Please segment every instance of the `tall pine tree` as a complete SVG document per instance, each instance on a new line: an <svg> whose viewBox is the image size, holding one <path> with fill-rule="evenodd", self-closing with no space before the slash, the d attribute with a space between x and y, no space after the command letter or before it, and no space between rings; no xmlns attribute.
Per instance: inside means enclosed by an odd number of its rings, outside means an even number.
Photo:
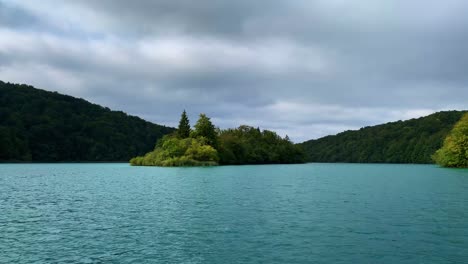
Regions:
<svg viewBox="0 0 468 264"><path fill-rule="evenodd" d="M181 116L177 132L178 137L182 139L187 138L190 136L191 129L190 126L189 120L187 116L186 111L184 110Z"/></svg>

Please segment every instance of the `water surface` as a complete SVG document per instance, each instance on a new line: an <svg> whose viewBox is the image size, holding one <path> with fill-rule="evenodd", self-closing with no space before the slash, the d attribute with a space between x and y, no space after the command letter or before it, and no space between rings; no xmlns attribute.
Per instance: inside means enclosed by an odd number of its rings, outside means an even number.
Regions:
<svg viewBox="0 0 468 264"><path fill-rule="evenodd" d="M465 263L468 259L468 170L443 169L430 165L305 164L299 165L233 166L206 168L179 168L131 167L126 164L2 164L0 168L0 263L282 263Z"/></svg>

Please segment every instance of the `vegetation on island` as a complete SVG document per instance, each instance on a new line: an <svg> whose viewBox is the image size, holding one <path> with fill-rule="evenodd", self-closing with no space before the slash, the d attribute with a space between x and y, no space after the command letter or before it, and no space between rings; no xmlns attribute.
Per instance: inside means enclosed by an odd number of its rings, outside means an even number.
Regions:
<svg viewBox="0 0 468 264"><path fill-rule="evenodd" d="M107 108L73 97L37 89L31 86L0 82L0 161L42 162L87 161L127 161L132 157L143 154L151 150L155 141L164 135L172 132L176 129L151 123L134 116L130 116L120 111L112 111Z"/></svg>
<svg viewBox="0 0 468 264"><path fill-rule="evenodd" d="M468 168L468 113L466 113L455 125L448 135L445 139L442 147L435 153L433 157L436 163L444 167L464 168Z"/></svg>
<svg viewBox="0 0 468 264"><path fill-rule="evenodd" d="M131 160L133 165L182 166L216 165L221 164L259 164L317 162L403 163L436 163L448 167L467 167L466 136L466 111L446 111L415 119L394 122L360 129L356 131L348 131L299 144L293 144L288 137L282 138L274 132L253 127L247 126L223 130L216 128L208 117L202 114L192 129L186 112L182 113L178 129L154 124L133 116L88 102L82 99L38 89L31 86L7 83L0 81L0 162L82 162L127 161L133 157L139 156Z"/></svg>
<svg viewBox="0 0 468 264"><path fill-rule="evenodd" d="M219 136L219 146L218 150L221 164L270 164L279 163L284 164L305 163L305 155L301 146L292 143L287 135L283 138L272 131L256 128L244 125L234 129L229 129L220 131Z"/></svg>
<svg viewBox="0 0 468 264"><path fill-rule="evenodd" d="M145 166L199 166L254 164L299 163L304 163L304 155L301 147L292 143L287 136L283 138L278 135L274 132L248 126L241 126L235 129L220 130L214 126L209 117L202 113L192 131L185 110L181 115L178 129L174 133L165 136L157 142L154 150L143 156L137 157L130 160L130 165Z"/></svg>
<svg viewBox="0 0 468 264"><path fill-rule="evenodd" d="M355 131L347 131L331 136L327 136L319 139L307 141L300 144L306 153L306 159L310 162L342 162L365 163L433 163L431 156L441 147L446 137L454 125L462 116L467 111L445 111L432 114L428 116L410 120L393 122L370 127L365 127Z"/></svg>

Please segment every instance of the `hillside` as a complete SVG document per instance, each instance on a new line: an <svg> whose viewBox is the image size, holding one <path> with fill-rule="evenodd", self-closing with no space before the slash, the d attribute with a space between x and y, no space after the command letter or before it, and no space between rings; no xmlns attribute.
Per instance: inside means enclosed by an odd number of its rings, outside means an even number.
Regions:
<svg viewBox="0 0 468 264"><path fill-rule="evenodd" d="M410 120L393 122L375 126L362 128L356 131L346 131L338 134L304 142L300 144L306 153L308 162L345 162L378 163L432 163L431 155L435 153L442 145L445 138L454 125L462 116L465 111L445 111L435 113L428 116Z"/></svg>
<svg viewBox="0 0 468 264"><path fill-rule="evenodd" d="M107 108L73 97L37 89L31 86L6 83L0 81L0 161L31 161L35 162L78 161L127 161L132 157L151 151L157 139L173 131L173 128L157 125L119 111L112 111Z"/></svg>

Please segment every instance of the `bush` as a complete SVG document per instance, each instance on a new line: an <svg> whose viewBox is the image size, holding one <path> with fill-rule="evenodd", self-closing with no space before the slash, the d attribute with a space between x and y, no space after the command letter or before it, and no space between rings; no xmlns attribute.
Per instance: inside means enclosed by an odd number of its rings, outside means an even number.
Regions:
<svg viewBox="0 0 468 264"><path fill-rule="evenodd" d="M217 151L212 147L206 143L206 139L202 137L197 139L193 138L188 138L182 139L175 137L165 136L157 145L154 151L148 153L144 156L140 157L136 157L130 160L130 165L141 166L164 166L168 167L177 166L209 166L218 165L218 160L219 160Z"/></svg>
<svg viewBox="0 0 468 264"><path fill-rule="evenodd" d="M433 156L433 158L437 164L445 167L468 168L468 112L456 124L444 141L442 148L437 151Z"/></svg>

